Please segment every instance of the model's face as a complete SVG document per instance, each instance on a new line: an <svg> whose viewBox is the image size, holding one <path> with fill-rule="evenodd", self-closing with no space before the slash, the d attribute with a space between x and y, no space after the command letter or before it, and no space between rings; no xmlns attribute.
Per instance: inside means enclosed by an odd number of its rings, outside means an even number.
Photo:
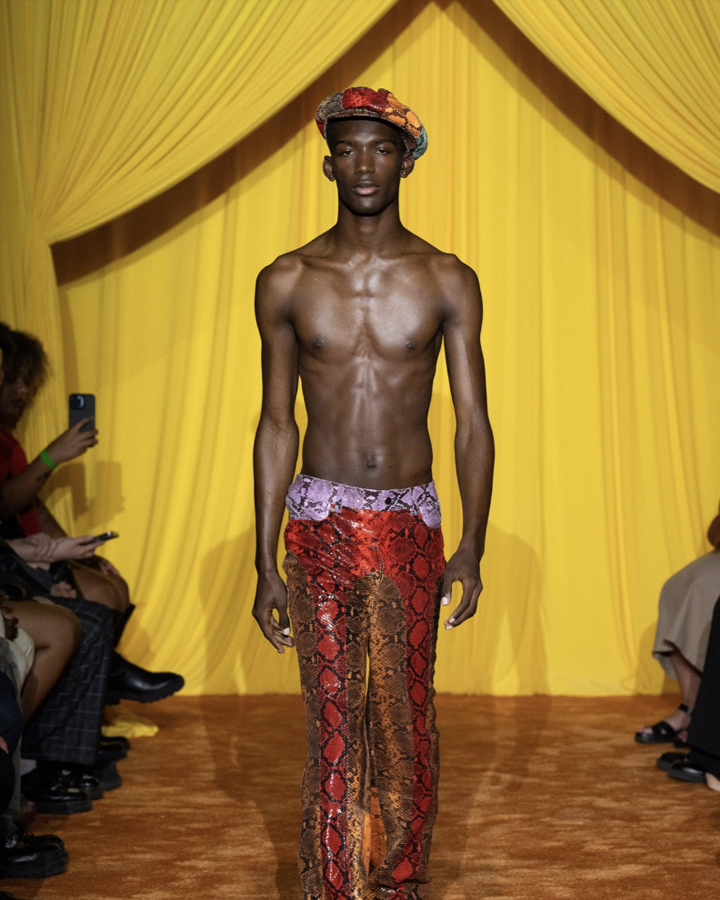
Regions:
<svg viewBox="0 0 720 900"><path fill-rule="evenodd" d="M377 215L397 199L400 179L412 171L415 162L407 150L400 134L391 126L373 119L347 119L330 123L328 132L330 155L325 158L323 167L326 177L337 182L340 201L356 215Z"/></svg>

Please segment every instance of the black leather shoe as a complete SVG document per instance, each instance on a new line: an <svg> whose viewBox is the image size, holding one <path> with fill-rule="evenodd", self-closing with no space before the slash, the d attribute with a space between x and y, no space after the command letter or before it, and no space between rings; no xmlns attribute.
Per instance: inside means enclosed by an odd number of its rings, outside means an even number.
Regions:
<svg viewBox="0 0 720 900"><path fill-rule="evenodd" d="M42 836L36 837L22 827L16 830L0 847L0 878L44 878L64 872L67 866L68 857L62 841L56 837L56 841L46 842ZM48 838L55 836L44 836Z"/></svg>
<svg viewBox="0 0 720 900"><path fill-rule="evenodd" d="M104 791L99 779L91 769L85 767L60 763L43 763L38 766L37 773L38 780L51 784L59 784L67 788L73 788L82 791L92 800L102 799Z"/></svg>
<svg viewBox="0 0 720 900"><path fill-rule="evenodd" d="M35 770L22 778L22 792L25 797L35 803L37 812L47 814L71 815L88 811L92 809L92 801L86 792L76 787L68 786L48 778L41 777Z"/></svg>
<svg viewBox="0 0 720 900"><path fill-rule="evenodd" d="M126 739L102 738L99 743L97 761L97 766L105 767L122 759L126 758L129 748L129 743Z"/></svg>
<svg viewBox="0 0 720 900"><path fill-rule="evenodd" d="M683 762L686 758L688 754L674 751L669 751L662 754L656 761L656 766L661 769L667 771L677 762Z"/></svg>
<svg viewBox="0 0 720 900"><path fill-rule="evenodd" d="M153 673L129 662L113 651L106 690L105 702L110 705L118 704L122 699L134 700L143 703L153 702L168 697L181 689L184 685L184 680L182 676L169 672Z"/></svg>
<svg viewBox="0 0 720 900"><path fill-rule="evenodd" d="M26 842L34 841L36 845L56 846L64 849L64 842L59 836L52 834L34 835L24 824L18 823L12 837L17 841L22 841Z"/></svg>
<svg viewBox="0 0 720 900"><path fill-rule="evenodd" d="M103 791L110 791L119 788L122 784L122 778L113 761L108 763L98 764L90 770L91 775L95 777L99 782L100 786Z"/></svg>
<svg viewBox="0 0 720 900"><path fill-rule="evenodd" d="M691 761L685 760L678 761L672 764L668 771L668 776L674 779L686 782L695 783L706 783L706 772Z"/></svg>

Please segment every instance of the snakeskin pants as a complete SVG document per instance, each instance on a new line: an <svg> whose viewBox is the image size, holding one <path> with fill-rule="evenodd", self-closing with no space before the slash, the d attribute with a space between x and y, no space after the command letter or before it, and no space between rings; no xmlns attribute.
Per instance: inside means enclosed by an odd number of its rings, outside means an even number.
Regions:
<svg viewBox="0 0 720 900"><path fill-rule="evenodd" d="M427 864L437 803L438 735L435 725L433 674L444 557L441 529L427 525L420 510L335 509L333 505L323 519L291 518L285 532L288 601L298 655L306 717L308 753L302 784L303 820L299 856L300 876L305 900L416 900L419 885L428 883Z"/></svg>

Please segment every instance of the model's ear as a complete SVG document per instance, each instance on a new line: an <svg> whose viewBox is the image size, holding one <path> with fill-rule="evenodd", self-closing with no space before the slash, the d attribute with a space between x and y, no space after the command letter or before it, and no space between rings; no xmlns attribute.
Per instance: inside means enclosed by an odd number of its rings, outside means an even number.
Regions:
<svg viewBox="0 0 720 900"><path fill-rule="evenodd" d="M406 152L406 153L401 164L401 177L405 178L414 170L415 160L410 152Z"/></svg>
<svg viewBox="0 0 720 900"><path fill-rule="evenodd" d="M335 180L335 175L333 171L332 165L332 161L330 156L325 156L323 160L323 172L326 178L331 182Z"/></svg>

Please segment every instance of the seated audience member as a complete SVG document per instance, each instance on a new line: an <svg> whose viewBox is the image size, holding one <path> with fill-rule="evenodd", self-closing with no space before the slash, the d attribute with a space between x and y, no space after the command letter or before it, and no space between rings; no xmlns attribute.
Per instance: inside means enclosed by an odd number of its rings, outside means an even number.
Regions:
<svg viewBox="0 0 720 900"><path fill-rule="evenodd" d="M58 464L78 457L97 443L97 430L81 431L86 419L61 434L29 464L21 445L12 434L31 400L44 381L47 373L47 359L42 345L36 338L0 323L0 348L3 354L3 380L0 384L0 518L3 536L11 538L43 533L53 538L68 537L37 495ZM92 555L80 562L53 566L52 573L56 581L69 581L83 600L105 607L110 610L114 620L113 633L115 646L134 609L126 582L108 560ZM150 702L162 699L180 690L184 683L182 676L170 672L152 673L127 661L114 650L110 657L106 702L117 703L122 699ZM58 603L74 608L55 592Z"/></svg>
<svg viewBox="0 0 720 900"><path fill-rule="evenodd" d="M662 588L659 605L659 614L653 653L669 676L678 680L681 691L681 702L677 709L662 720L636 733L635 740L645 744L672 743L684 744L683 736L691 721L704 667L713 610L720 591L720 513L710 525L707 536L714 549L683 568L669 579Z"/></svg>
<svg viewBox="0 0 720 900"><path fill-rule="evenodd" d="M37 761L37 768L23 779L23 794L37 804L38 811L70 814L91 809L91 799L99 799L105 791L119 786L122 780L109 759L98 759L103 711L113 635L113 615L106 606L86 601L69 585L65 585L62 598L50 594L59 586L51 583L47 567L53 558L52 548L47 547L45 536L35 535L8 542L0 538L0 583L14 600L8 606L19 616L25 615L29 623L42 618L46 605L55 617L77 617L82 627L76 651L51 690L47 692L26 726L23 737L23 758ZM88 551L80 539L48 539L58 552L82 555ZM37 561L34 549L39 546L42 563ZM41 641L50 639L46 630L39 635Z"/></svg>
<svg viewBox="0 0 720 900"><path fill-rule="evenodd" d="M658 767L667 770L669 776L677 780L699 783L704 783L713 790L720 791L720 596L714 608L703 674L699 688L692 720L688 730L689 753L667 752L657 760Z"/></svg>
<svg viewBox="0 0 720 900"><path fill-rule="evenodd" d="M19 822L19 744L22 728L22 716L19 697L24 673L30 671L27 635L23 637L13 617L4 612L0 620L0 878L38 878L62 873L67 867L67 854L62 840L54 835L33 835ZM20 647L14 644L20 638ZM9 899L12 895L4 894Z"/></svg>

